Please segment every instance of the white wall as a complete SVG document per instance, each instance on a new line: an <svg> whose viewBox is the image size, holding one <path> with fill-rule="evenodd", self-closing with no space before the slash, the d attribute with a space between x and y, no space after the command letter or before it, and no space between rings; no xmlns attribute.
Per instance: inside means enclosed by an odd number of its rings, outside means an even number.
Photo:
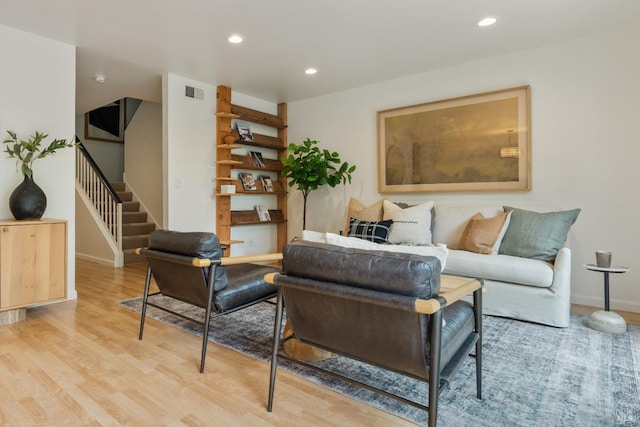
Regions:
<svg viewBox="0 0 640 427"><path fill-rule="evenodd" d="M125 131L125 143L124 162L126 173L126 182L130 188L141 202L150 217L149 221L153 220L159 225L163 223L163 199L162 148L162 105L158 103L143 101Z"/></svg>
<svg viewBox="0 0 640 427"><path fill-rule="evenodd" d="M49 143L54 137L72 140L75 129L75 47L62 43L0 25L0 57L2 61L0 68L0 136L5 139L7 129L15 131L19 137L26 138L37 130L50 134ZM75 154L74 149L64 149L49 157L34 162L34 179L47 195L47 208L43 217L64 219L68 221L68 253L67 276L68 297L74 300L77 296L75 290L75 214L74 210ZM12 191L22 180L22 176L16 172L15 161L3 154L0 158L0 218L12 218L7 201Z"/></svg>
<svg viewBox="0 0 640 427"><path fill-rule="evenodd" d="M640 72L640 58L636 53L640 29L626 29L615 33L579 39L395 80L288 104L289 142L299 142L308 137L319 140L322 146L339 152L343 159L358 166L351 186L317 190L309 196L307 228L323 231L339 230L349 197L354 196L368 205L381 197L377 190L377 158L376 111L523 85L531 85L532 127L532 191L522 193L473 193L389 194L388 199L400 201L489 201L534 204L556 205L563 209L583 208L571 233L571 245L573 252L572 302L596 306L603 305L603 278L600 273L588 272L583 265L595 261L594 250L612 250L614 264L632 267L629 272L611 277L611 308L640 312L640 271L636 261L640 259L639 234L636 216L640 203L636 186L640 180L640 169L637 165L640 154L637 125L640 114L640 86L636 83ZM300 235L302 198L298 191L291 190L289 202L289 235Z"/></svg>
<svg viewBox="0 0 640 427"><path fill-rule="evenodd" d="M179 231L215 231L215 223L214 172L216 133L215 119L216 91L215 85L195 81L173 74L165 74L163 78L163 160L164 180L163 184L165 204L163 218L163 228ZM204 90L204 100L185 97L185 84Z"/></svg>

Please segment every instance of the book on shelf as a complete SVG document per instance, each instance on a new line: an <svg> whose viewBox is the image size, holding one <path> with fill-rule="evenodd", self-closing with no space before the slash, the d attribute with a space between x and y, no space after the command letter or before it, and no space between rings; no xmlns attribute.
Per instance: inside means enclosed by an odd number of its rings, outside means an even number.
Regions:
<svg viewBox="0 0 640 427"><path fill-rule="evenodd" d="M245 191L257 191L257 188L255 180L252 174L250 173L239 173L238 176L241 180L242 186Z"/></svg>
<svg viewBox="0 0 640 427"><path fill-rule="evenodd" d="M270 215L268 210L265 206L261 205L256 205L255 208L258 215L259 220L262 221L269 221L271 220Z"/></svg>
<svg viewBox="0 0 640 427"><path fill-rule="evenodd" d="M264 176L259 176L260 181L264 192L273 192L274 188L272 180L269 176L266 176L262 175Z"/></svg>
<svg viewBox="0 0 640 427"><path fill-rule="evenodd" d="M250 159L254 166L262 168L266 166L265 165L264 159L261 152L255 151L250 151L249 155Z"/></svg>
<svg viewBox="0 0 640 427"><path fill-rule="evenodd" d="M250 126L246 123L237 122L236 125L239 135L241 141L248 141L252 142L254 141L252 131L251 133Z"/></svg>

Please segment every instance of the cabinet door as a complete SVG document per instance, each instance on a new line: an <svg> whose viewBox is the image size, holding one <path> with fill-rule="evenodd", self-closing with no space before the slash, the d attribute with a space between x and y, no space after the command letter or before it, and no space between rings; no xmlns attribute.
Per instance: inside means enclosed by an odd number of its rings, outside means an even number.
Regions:
<svg viewBox="0 0 640 427"><path fill-rule="evenodd" d="M41 224L15 225L3 225L0 229L0 309L17 308L63 298L66 296L66 223L43 223Z"/></svg>

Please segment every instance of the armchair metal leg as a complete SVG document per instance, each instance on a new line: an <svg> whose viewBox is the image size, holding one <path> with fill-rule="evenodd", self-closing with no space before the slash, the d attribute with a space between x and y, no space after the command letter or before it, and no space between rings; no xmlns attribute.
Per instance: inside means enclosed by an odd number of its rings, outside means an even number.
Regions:
<svg viewBox="0 0 640 427"><path fill-rule="evenodd" d="M213 302L212 301L214 293L214 286L216 267L217 267L214 263L211 267L209 271L209 275L207 279L207 284L209 291L208 302L205 314L202 347L201 356L200 373L203 373L205 364L207 346L208 342L208 336L210 325L212 306Z"/></svg>
<svg viewBox="0 0 640 427"><path fill-rule="evenodd" d="M274 335L272 352L272 356L270 376L269 394L268 401L268 406L267 408L268 412L272 412L272 407L274 395L275 380L276 376L278 352L280 345L280 339L282 326L283 310L284 305L283 302L283 296L281 288L279 287L277 297L276 314L274 326Z"/></svg>
<svg viewBox="0 0 640 427"><path fill-rule="evenodd" d="M443 310L439 310L430 316L430 332L429 373L429 392L428 415L428 427L434 427L437 425L437 417L438 401L440 386L441 345L442 319Z"/></svg>
<svg viewBox="0 0 640 427"><path fill-rule="evenodd" d="M478 399L482 399L482 333L483 335L482 326L483 321L482 314L482 287L474 292L473 297L474 303L475 329L478 335L478 339L475 345L476 359L475 357L476 367L476 374L477 396Z"/></svg>
<svg viewBox="0 0 640 427"><path fill-rule="evenodd" d="M151 268L148 264L145 283L144 294L142 303L141 314L141 319L139 333L139 340L142 340L146 313L147 304L148 300L150 286L151 274Z"/></svg>

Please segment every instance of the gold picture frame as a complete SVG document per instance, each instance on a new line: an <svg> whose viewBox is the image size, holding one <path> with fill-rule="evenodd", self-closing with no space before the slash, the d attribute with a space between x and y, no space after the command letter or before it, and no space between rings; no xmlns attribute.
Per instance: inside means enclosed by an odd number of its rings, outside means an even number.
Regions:
<svg viewBox="0 0 640 427"><path fill-rule="evenodd" d="M530 85L381 111L377 112L378 144L378 176L380 193L426 192L529 191L531 187L530 98Z"/></svg>

